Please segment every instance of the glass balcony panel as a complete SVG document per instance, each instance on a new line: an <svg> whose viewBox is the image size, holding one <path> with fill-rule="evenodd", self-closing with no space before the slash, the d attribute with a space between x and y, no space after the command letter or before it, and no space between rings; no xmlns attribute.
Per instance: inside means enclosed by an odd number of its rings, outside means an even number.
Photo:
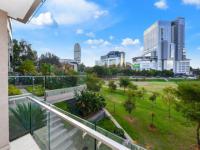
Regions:
<svg viewBox="0 0 200 150"><path fill-rule="evenodd" d="M28 98L22 98L20 99L9 101L9 137L10 141L12 141L16 139L25 135L30 132L31 128L30 119L30 108L29 110L30 102L26 99Z"/></svg>
<svg viewBox="0 0 200 150"><path fill-rule="evenodd" d="M41 149L41 150L45 150L49 149L50 142L49 124L50 112L48 111L44 108L38 104L37 104L32 101L31 102L31 110L32 114L31 119L31 130L30 132L38 145Z"/></svg>

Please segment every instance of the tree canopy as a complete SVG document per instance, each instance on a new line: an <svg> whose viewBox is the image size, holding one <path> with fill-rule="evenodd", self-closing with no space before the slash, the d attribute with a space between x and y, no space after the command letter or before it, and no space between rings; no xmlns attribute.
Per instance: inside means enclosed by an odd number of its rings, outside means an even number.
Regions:
<svg viewBox="0 0 200 150"><path fill-rule="evenodd" d="M182 111L185 117L186 117L192 121L195 121L197 124L196 137L197 139L198 149L200 149L200 83L198 82L193 82L187 83L189 82L182 82L184 83L179 83L178 86L177 94L180 100L181 101L177 104L178 106L178 110Z"/></svg>

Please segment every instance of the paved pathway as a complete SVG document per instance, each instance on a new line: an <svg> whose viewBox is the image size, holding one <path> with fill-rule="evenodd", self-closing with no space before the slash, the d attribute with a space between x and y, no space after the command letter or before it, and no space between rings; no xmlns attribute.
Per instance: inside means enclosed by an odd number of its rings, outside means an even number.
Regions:
<svg viewBox="0 0 200 150"><path fill-rule="evenodd" d="M60 102L64 100L69 100L73 99L75 95L75 91L79 91L79 92L86 88L86 85L82 85L78 86L70 88L61 89L49 91L47 91L47 100L46 98L47 102L54 104L52 103L55 103Z"/></svg>

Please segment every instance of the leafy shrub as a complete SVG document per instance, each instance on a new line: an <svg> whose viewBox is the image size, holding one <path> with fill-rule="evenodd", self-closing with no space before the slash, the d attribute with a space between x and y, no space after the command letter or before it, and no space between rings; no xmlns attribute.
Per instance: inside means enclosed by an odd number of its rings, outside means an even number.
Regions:
<svg viewBox="0 0 200 150"><path fill-rule="evenodd" d="M21 93L20 88L19 90L16 86L12 85L9 85L9 90L8 88L9 96L18 95L22 94Z"/></svg>
<svg viewBox="0 0 200 150"><path fill-rule="evenodd" d="M114 133L119 136L123 138L125 138L124 131L123 129L115 127L117 128L114 129Z"/></svg>
<svg viewBox="0 0 200 150"><path fill-rule="evenodd" d="M105 100L104 97L97 93L91 91L85 90L83 91L80 92L82 93L76 93L75 95L77 102L76 101L76 106L79 111L81 116L85 117L93 113L97 112L106 106Z"/></svg>

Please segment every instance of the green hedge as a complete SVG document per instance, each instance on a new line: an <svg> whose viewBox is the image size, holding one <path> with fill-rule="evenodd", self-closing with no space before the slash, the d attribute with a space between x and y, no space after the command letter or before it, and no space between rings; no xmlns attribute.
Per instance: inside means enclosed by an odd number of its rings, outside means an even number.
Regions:
<svg viewBox="0 0 200 150"><path fill-rule="evenodd" d="M19 90L16 86L12 85L9 85L9 90L8 88L9 96L18 95L22 94L20 90L20 88Z"/></svg>
<svg viewBox="0 0 200 150"><path fill-rule="evenodd" d="M37 86L32 86L26 87L26 90L31 93L37 96L44 96L44 90L43 86L39 85L35 85Z"/></svg>

